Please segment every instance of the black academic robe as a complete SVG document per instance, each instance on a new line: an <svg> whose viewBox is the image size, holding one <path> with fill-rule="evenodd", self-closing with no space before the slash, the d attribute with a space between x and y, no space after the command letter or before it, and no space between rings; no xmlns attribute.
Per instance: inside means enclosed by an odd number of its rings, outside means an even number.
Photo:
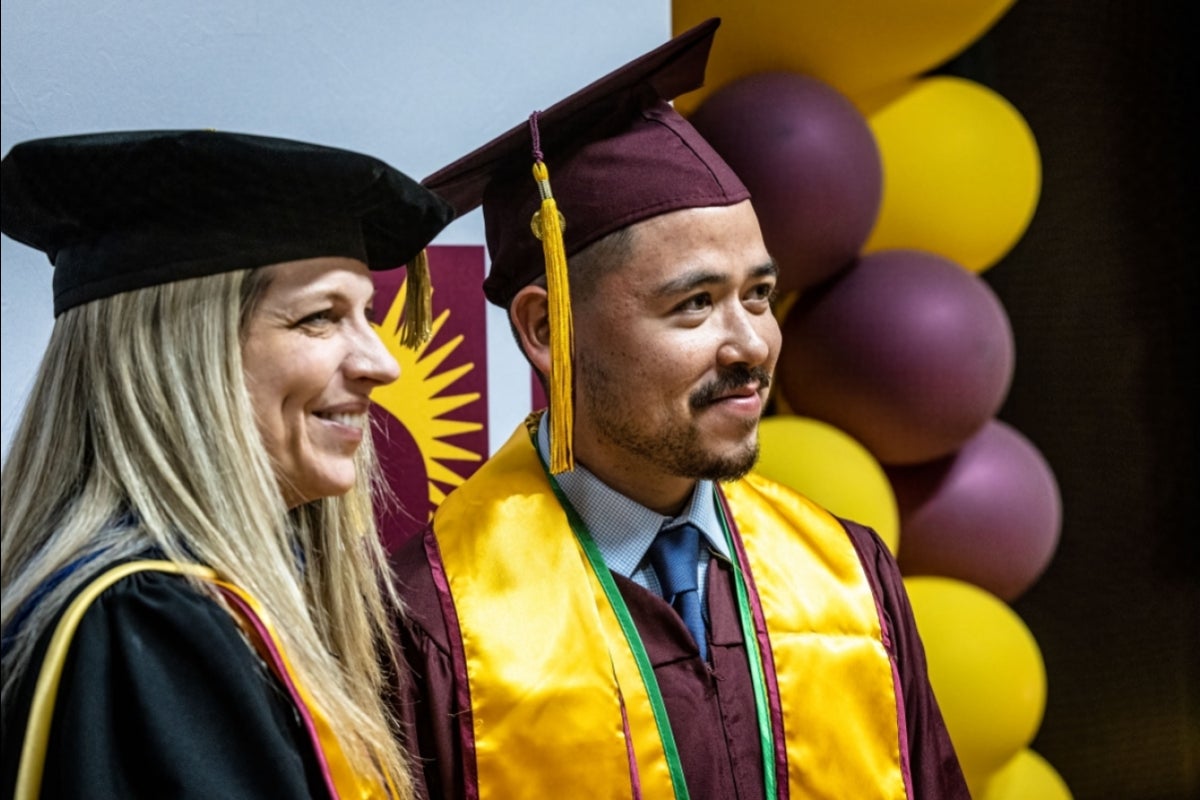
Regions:
<svg viewBox="0 0 1200 800"><path fill-rule="evenodd" d="M93 800L256 798L328 798L312 744L287 692L253 650L233 618L221 606L192 589L182 576L147 570L122 579L102 593L85 613L70 647L55 704L42 781L42 798L86 798ZM37 673L33 668L20 677L20 687L3 710L3 798L13 794L25 725ZM40 642L35 661L39 666L50 634Z"/></svg>
<svg viewBox="0 0 1200 800"><path fill-rule="evenodd" d="M763 770L752 683L736 607L732 576L727 562L715 558L710 561L707 592L711 665L702 662L695 644L679 616L661 598L628 579L613 576L642 637L660 687L678 748L689 793L694 800L758 800L763 797ZM402 545L393 556L393 568L409 613L398 633L410 673L396 694L397 711L405 725L409 745L421 760L418 771L430 799L457 800L465 797L463 750L458 735L455 676L448 643L449 631L438 598L421 535ZM892 634L904 700L915 800L969 800L969 794L943 720L928 683L924 653L896 564L880 539L868 529L848 522L847 528ZM536 770L537 754L513 753L513 759L526 759Z"/></svg>

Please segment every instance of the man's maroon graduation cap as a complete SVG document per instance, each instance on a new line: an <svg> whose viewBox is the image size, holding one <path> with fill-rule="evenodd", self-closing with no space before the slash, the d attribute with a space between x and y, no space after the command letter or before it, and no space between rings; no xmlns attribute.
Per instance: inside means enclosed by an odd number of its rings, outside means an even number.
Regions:
<svg viewBox="0 0 1200 800"><path fill-rule="evenodd" d="M459 217L482 204L491 267L483 288L490 302L505 308L520 289L546 273L550 310L552 365L550 384L552 473L571 468L571 357L573 349L566 259L607 235L638 222L679 209L732 205L749 198L749 191L713 149L668 102L676 96L701 86L718 19L710 19L612 72L424 179L424 185L449 201Z"/></svg>

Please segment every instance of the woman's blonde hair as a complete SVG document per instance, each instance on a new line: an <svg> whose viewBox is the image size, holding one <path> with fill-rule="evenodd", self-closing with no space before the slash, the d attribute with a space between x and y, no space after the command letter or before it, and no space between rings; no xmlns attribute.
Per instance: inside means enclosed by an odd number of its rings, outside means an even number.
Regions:
<svg viewBox="0 0 1200 800"><path fill-rule="evenodd" d="M358 455L357 486L345 495L287 509L255 421L242 369L241 334L267 279L265 270L247 270L169 283L113 296L76 307L59 316L3 469L0 579L6 635L19 609L46 580L67 565L81 565L37 603L3 656L4 705L21 674L30 668L31 651L71 593L111 562L157 548L167 559L206 565L259 599L299 679L328 718L358 773L392 780L401 797L412 796L408 765L383 693L396 661L389 634L391 614L400 610L374 523L373 496L381 483L368 436ZM217 598L209 585L197 583L197 589Z"/></svg>

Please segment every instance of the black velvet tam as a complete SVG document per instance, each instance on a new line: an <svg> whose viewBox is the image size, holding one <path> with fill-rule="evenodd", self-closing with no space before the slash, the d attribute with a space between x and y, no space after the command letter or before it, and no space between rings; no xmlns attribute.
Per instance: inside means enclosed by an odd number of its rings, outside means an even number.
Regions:
<svg viewBox="0 0 1200 800"><path fill-rule="evenodd" d="M453 209L432 191L380 160L356 152L273 137L203 130L110 132L33 140L15 145L2 160L2 231L13 239L45 252L54 266L55 315L80 304L119 293L178 280L308 258L344 256L361 260L374 270L396 269L414 258L454 217Z"/></svg>

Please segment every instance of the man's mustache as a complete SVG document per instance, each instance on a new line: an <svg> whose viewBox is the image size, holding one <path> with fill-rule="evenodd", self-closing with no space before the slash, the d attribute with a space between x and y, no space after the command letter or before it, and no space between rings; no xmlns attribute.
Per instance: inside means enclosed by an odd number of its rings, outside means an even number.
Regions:
<svg viewBox="0 0 1200 800"><path fill-rule="evenodd" d="M749 367L744 365L740 365L728 369L710 383L703 386L690 396L689 401L692 408L697 410L712 404L726 395L757 381L760 389L768 389L771 383L771 374L762 366Z"/></svg>

